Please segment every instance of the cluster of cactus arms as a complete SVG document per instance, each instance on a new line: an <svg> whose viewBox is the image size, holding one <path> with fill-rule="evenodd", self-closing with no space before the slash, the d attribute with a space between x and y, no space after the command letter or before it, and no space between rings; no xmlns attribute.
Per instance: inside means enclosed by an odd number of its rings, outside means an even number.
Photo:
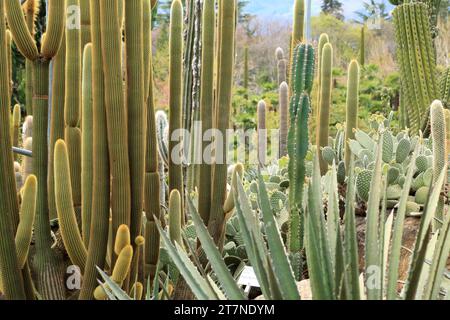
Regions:
<svg viewBox="0 0 450 320"><path fill-rule="evenodd" d="M290 104L290 127L288 135L289 173L289 196L290 210L289 225L288 248L293 264L296 277L300 278L301 254L300 252L303 248L303 205L304 185L306 173L305 164L305 159L309 146L309 135L308 122L311 106L309 94L311 93L314 75L314 65L315 59L313 46L306 44L299 44L295 49L293 53L293 63L291 67L292 93Z"/></svg>
<svg viewBox="0 0 450 320"><path fill-rule="evenodd" d="M413 133L417 134L419 130L429 126L429 107L432 101L438 98L438 83L436 65L435 51L433 46L432 35L430 31L430 23L428 17L428 9L426 4L418 2L411 2L402 4L396 7L393 12L393 18L396 30L397 52L397 57L399 62L404 96L403 97L406 101L406 110L408 114L410 128Z"/></svg>

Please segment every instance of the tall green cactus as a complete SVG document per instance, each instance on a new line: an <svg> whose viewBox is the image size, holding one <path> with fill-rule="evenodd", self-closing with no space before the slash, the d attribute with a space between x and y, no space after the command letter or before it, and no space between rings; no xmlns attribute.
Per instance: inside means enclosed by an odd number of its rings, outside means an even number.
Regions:
<svg viewBox="0 0 450 320"><path fill-rule="evenodd" d="M217 99L215 108L216 116L216 128L224 138L230 124L231 102L233 79L234 57L235 38L236 10L236 0L229 1L221 1L219 10L220 24L219 29L220 49L218 59L218 76ZM223 237L225 217L223 207L226 196L227 166L226 161L226 154L227 146L226 141L218 142L217 140L215 150L221 150L223 155L216 154L216 162L213 166L212 195L211 212L208 225L208 229L216 244L218 244Z"/></svg>
<svg viewBox="0 0 450 320"><path fill-rule="evenodd" d="M319 123L318 124L319 116L320 97L321 77L321 69L322 71L321 64L321 60L323 48L326 44L330 42L328 34L324 33L322 33L319 38L318 47L317 58L318 56L317 63L317 90L319 91L317 95L317 102L313 110L315 118L317 119L316 127L318 127Z"/></svg>
<svg viewBox="0 0 450 320"><path fill-rule="evenodd" d="M0 188L2 195L0 198L0 232L2 235L2 240L0 243L0 274L3 291L7 299L25 299L25 291L17 257L12 222L11 213L18 214L18 211L13 211L14 207L9 200L7 195L13 190L15 195L15 183L13 161L13 156L11 152L11 142L9 124L10 115L8 111L10 102L8 91L9 86L7 65L3 62L0 66L0 86L2 89L0 95L0 137L1 135L0 144ZM3 0L0 4L0 60L5 62L7 57L6 46L5 2ZM11 180L14 183L10 184Z"/></svg>
<svg viewBox="0 0 450 320"><path fill-rule="evenodd" d="M128 137L130 168L131 194L131 219L130 232L133 239L140 235L141 229L143 205L144 187L145 157L145 142L147 127L145 114L146 110L145 102L147 98L144 91L145 87L144 80L144 51L143 2L140 0L129 0L125 2L125 30L127 77L127 95Z"/></svg>
<svg viewBox="0 0 450 320"><path fill-rule="evenodd" d="M108 240L110 208L110 174L107 133L106 109L102 51L101 46L100 15L100 1L90 1L92 48L92 109L93 129L92 142L93 164L93 173L92 188L94 191L92 195L92 208L89 244L87 255L86 265L81 289L79 297L80 300L92 299L94 290L98 284L97 281L98 275L96 267L104 269ZM86 76L83 81L88 81ZM82 85L88 85L87 82Z"/></svg>
<svg viewBox="0 0 450 320"><path fill-rule="evenodd" d="M68 150L71 176L73 201L78 215L81 211L81 132L78 126L80 121L81 103L82 63L81 40L81 32L78 19L80 19L76 8L80 9L80 0L66 0L66 7L67 19L65 38L66 36L66 49L65 96L64 104L65 122L65 135L64 135Z"/></svg>
<svg viewBox="0 0 450 320"><path fill-rule="evenodd" d="M439 85L440 93L440 99L447 108L450 108L450 67L447 67L447 68L443 73L441 76Z"/></svg>
<svg viewBox="0 0 450 320"><path fill-rule="evenodd" d="M365 26L364 26L362 27L361 28L360 46L359 55L359 62L361 66L364 66L365 64Z"/></svg>
<svg viewBox="0 0 450 320"><path fill-rule="evenodd" d="M284 57L284 52L282 48L276 48L277 68L278 83L279 87L283 82L286 82L287 68L287 62L285 58Z"/></svg>
<svg viewBox="0 0 450 320"><path fill-rule="evenodd" d="M7 58L6 63L7 67L8 81L8 90L9 96L11 99L13 85L12 80L12 71L13 67L12 52L12 37L11 33L8 29L6 32L6 40Z"/></svg>
<svg viewBox="0 0 450 320"><path fill-rule="evenodd" d="M288 169L290 182L289 187L289 224L288 249L296 278L299 279L301 272L301 254L300 252L303 248L303 200L305 176L306 176L305 159L309 144L308 120L310 109L310 100L309 95L312 89L314 74L314 48L310 45L300 44L293 50L293 63L291 67L291 79L293 91L290 103L290 127L288 135L288 143L289 165Z"/></svg>
<svg viewBox="0 0 450 320"><path fill-rule="evenodd" d="M38 14L40 6L40 2L36 0L27 0L23 6L23 10L25 14L27 28L33 37L35 33L35 21ZM28 116L33 114L32 102L33 90L33 64L28 58L25 63L26 73L26 86L25 90L26 102L26 112Z"/></svg>
<svg viewBox="0 0 450 320"><path fill-rule="evenodd" d="M446 128L446 119L442 103L438 99L432 103L430 111L431 117L431 132L433 144L433 163L434 183L436 183L439 178L440 174L444 168L448 160L447 140L448 128ZM442 216L444 205L445 200L441 198L438 206L436 218L442 220L443 216Z"/></svg>
<svg viewBox="0 0 450 320"><path fill-rule="evenodd" d="M258 163L261 168L265 167L266 163L267 145L267 136L266 113L266 104L264 100L261 100L257 106L257 122L258 142L257 146L258 152Z"/></svg>
<svg viewBox="0 0 450 320"><path fill-rule="evenodd" d="M145 232L144 271L144 278L153 281L155 276L156 268L159 258L159 244L160 240L155 221L154 216L159 219L161 215L160 204L160 176L158 170L158 154L156 132L156 126L153 81L153 67L151 51L152 36L151 32L152 18L150 10L148 9L151 5L149 0L144 0L144 70L146 70L144 74L144 83L147 107L147 130L146 145L145 168L145 184L144 209L147 220L145 227Z"/></svg>
<svg viewBox="0 0 450 320"><path fill-rule="evenodd" d="M25 57L33 63L33 152L33 167L38 181L47 181L48 171L48 141L47 137L48 117L49 69L49 62L56 54L60 46L65 27L65 2L52 0L49 4L49 14L47 22L47 30L39 53L35 40L27 25L22 9L18 1L5 1L5 7L8 24L18 49ZM40 183L38 190L35 233L36 237L36 254L34 261L37 275L37 288L44 299L60 299L64 297L64 285L60 269L61 264L59 258L51 248L52 243L49 220L47 189L47 183Z"/></svg>
<svg viewBox="0 0 450 320"><path fill-rule="evenodd" d="M279 151L279 158L283 157L287 155L287 147L288 125L288 102L289 88L286 82L282 82L279 89L279 103L280 125Z"/></svg>
<svg viewBox="0 0 450 320"><path fill-rule="evenodd" d="M171 9L170 32L170 55L169 78L170 91L169 104L170 108L169 129L169 186L170 192L176 189L184 196L182 158L182 153L175 154L175 149L180 147L182 135L180 131L182 128L182 114L183 110L182 101L182 82L183 66L182 62L183 58L183 8L180 0L175 0L172 4Z"/></svg>
<svg viewBox="0 0 450 320"><path fill-rule="evenodd" d="M82 88L82 128L81 155L81 206L82 212L81 216L83 241L86 247L88 247L90 234L92 208L93 186L93 133L92 78L92 44L89 43L85 46L83 54L83 65Z"/></svg>
<svg viewBox="0 0 450 320"><path fill-rule="evenodd" d="M346 114L345 153L345 168L349 169L352 154L348 143L350 139L354 139L354 129L358 129L358 119L359 97L359 88L360 70L357 60L352 60L348 68L347 96L346 110Z"/></svg>
<svg viewBox="0 0 450 320"><path fill-rule="evenodd" d="M200 107L202 126L202 137L209 130L213 128L214 80L214 54L215 32L215 9L214 0L205 0L203 6L203 19L202 24L203 28L202 37L202 55L201 94ZM206 226L210 217L211 201L212 197L211 192L212 170L210 165L202 161L200 168L200 174L198 210ZM203 141L202 151L208 146L209 142Z"/></svg>
<svg viewBox="0 0 450 320"><path fill-rule="evenodd" d="M412 2L397 6L393 11L393 15L396 32L396 39L398 46L397 55L400 65L401 78L407 104L406 104L412 132L417 133L428 121L428 108L432 101L438 97L436 74L436 63L429 23L427 6L424 3Z"/></svg>
<svg viewBox="0 0 450 320"><path fill-rule="evenodd" d="M19 134L21 118L21 110L20 105L16 104L13 109L12 130L12 145L15 147L19 147ZM14 157L16 162L18 160L18 156L17 153Z"/></svg>
<svg viewBox="0 0 450 320"><path fill-rule="evenodd" d="M173 190L170 195L169 202L169 232L170 238L173 243L177 242L181 246L183 245L182 236L182 220L181 222L182 217L181 198L180 194L177 190Z"/></svg>
<svg viewBox="0 0 450 320"><path fill-rule="evenodd" d="M294 7L293 32L292 30L292 48L294 48L300 43L303 41L304 33L304 27L305 9L305 5L304 0L295 0Z"/></svg>
<svg viewBox="0 0 450 320"><path fill-rule="evenodd" d="M328 170L328 165L324 159L320 150L328 145L329 129L329 125L330 109L332 101L331 99L332 89L332 79L333 57L333 49L332 44L328 43L323 46L321 61L321 75L320 96L320 103L318 113L319 118L317 130L317 146L320 163L320 171L323 176Z"/></svg>
<svg viewBox="0 0 450 320"><path fill-rule="evenodd" d="M118 2L114 0L105 0L100 7L101 35L102 52L105 82L105 97L107 121L109 154L112 183L112 190L111 203L112 215L113 237L114 237L119 226L123 224L130 225L131 196L130 185L130 175L128 137L127 130L123 130L124 119L127 119L125 105L123 90L121 55L122 50L121 35L121 26L120 22L117 18L118 6Z"/></svg>

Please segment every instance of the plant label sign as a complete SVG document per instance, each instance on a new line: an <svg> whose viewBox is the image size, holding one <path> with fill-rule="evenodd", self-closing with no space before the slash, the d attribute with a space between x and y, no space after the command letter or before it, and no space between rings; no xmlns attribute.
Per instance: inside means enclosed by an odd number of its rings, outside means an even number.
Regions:
<svg viewBox="0 0 450 320"><path fill-rule="evenodd" d="M258 280L254 271L253 267L247 266L245 266L239 278L238 279L238 285L246 286L248 290L252 287L260 287Z"/></svg>

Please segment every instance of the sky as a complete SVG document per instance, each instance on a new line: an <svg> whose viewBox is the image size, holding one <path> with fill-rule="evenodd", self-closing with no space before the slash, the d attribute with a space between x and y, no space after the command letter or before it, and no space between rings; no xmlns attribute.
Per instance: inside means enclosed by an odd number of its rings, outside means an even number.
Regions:
<svg viewBox="0 0 450 320"><path fill-rule="evenodd" d="M279 19L281 18L290 19L292 14L292 9L294 0L250 0L246 8L249 13L254 14L260 16L264 16ZM354 12L360 10L363 6L363 0L340 0L344 8L344 14L347 19L355 18ZM312 4L312 15L318 15L321 11L320 7L322 2L321 0L311 0ZM389 4L388 0L377 0L380 1L384 1L387 5L389 11L393 10L393 6Z"/></svg>

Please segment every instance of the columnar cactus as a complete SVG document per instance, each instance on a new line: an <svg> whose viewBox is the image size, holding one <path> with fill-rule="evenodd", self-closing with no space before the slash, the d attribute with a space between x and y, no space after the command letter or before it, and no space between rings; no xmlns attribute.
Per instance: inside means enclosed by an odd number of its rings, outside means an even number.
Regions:
<svg viewBox="0 0 450 320"><path fill-rule="evenodd" d="M229 127L230 123L231 103L233 80L235 35L236 13L236 0L221 1L219 12L220 22L219 29L220 49L218 57L219 64L217 73L219 78L217 90L216 113L216 128L224 138L226 135L226 131ZM216 149L221 151L222 155L216 153L216 161L213 166L212 195L211 212L208 225L208 229L216 244L218 244L223 235L225 219L223 208L226 196L227 166L225 157L227 148L226 138L223 142L216 141Z"/></svg>
<svg viewBox="0 0 450 320"><path fill-rule="evenodd" d="M153 68L151 50L151 27L152 23L151 21L150 0L144 0L143 4L144 6L144 67L146 71L144 74L144 86L147 109L147 128L146 145L145 168L144 210L146 215L147 221L145 227L145 247L143 259L144 261L144 278L153 281L159 257L159 246L160 240L154 217L160 220L161 216L160 204L161 184L166 182L161 180L159 169L157 135L154 100L153 93L153 81L152 72Z"/></svg>
<svg viewBox="0 0 450 320"><path fill-rule="evenodd" d="M73 200L78 215L81 211L81 132L78 127L80 120L81 102L82 58L80 21L79 13L76 8L80 9L80 0L66 0L66 7L67 21L65 34L66 40L66 49L65 96L64 104L65 132L64 136L68 150L71 176Z"/></svg>
<svg viewBox="0 0 450 320"><path fill-rule="evenodd" d="M351 151L348 143L350 139L355 139L354 130L358 128L358 119L359 97L359 89L360 69L357 61L353 60L350 64L348 70L347 95L346 114L345 153L345 167L348 169L350 165Z"/></svg>
<svg viewBox="0 0 450 320"><path fill-rule="evenodd" d="M127 84L128 141L129 149L131 190L131 219L130 232L133 239L140 235L141 231L144 189L145 157L145 144L147 125L145 114L146 110L145 102L147 98L145 93L144 74L141 70L146 70L144 67L144 37L143 14L143 1L139 0L129 0L125 2L125 28Z"/></svg>
<svg viewBox="0 0 450 320"><path fill-rule="evenodd" d="M282 82L280 86L279 91L279 103L280 125L280 130L279 153L279 158L283 157L287 155L287 147L288 125L288 102L289 88L286 82Z"/></svg>
<svg viewBox="0 0 450 320"><path fill-rule="evenodd" d="M25 291L22 278L20 274L20 269L15 246L12 222L11 213L17 215L19 211L12 211L18 207L17 198L15 207L9 200L8 194L12 192L16 195L15 184L15 179L13 161L13 156L11 152L11 142L9 121L10 117L9 111L10 102L8 90L9 86L7 65L3 62L0 66L0 85L2 89L0 95L0 134L2 138L0 141L0 170L3 172L0 175L0 188L2 195L0 202L0 232L2 235L2 240L0 246L0 274L3 291L7 299L25 299ZM7 60L6 44L5 1L0 2L0 58L2 62Z"/></svg>
<svg viewBox="0 0 450 320"><path fill-rule="evenodd" d="M365 26L361 27L361 32L360 45L359 58L359 62L361 66L364 66L365 64Z"/></svg>
<svg viewBox="0 0 450 320"><path fill-rule="evenodd" d="M445 70L441 76L440 81L440 88L439 86L440 92L440 99L444 105L448 108L450 107L450 67L446 67L448 68Z"/></svg>
<svg viewBox="0 0 450 320"><path fill-rule="evenodd" d="M321 61L321 74L320 97L320 103L318 112L319 120L319 125L317 128L317 146L318 150L328 145L329 128L329 119L331 103L332 83L333 52L332 44L328 43L323 46ZM321 152L319 152L319 156L321 173L323 176L328 170L328 166L326 162L323 158Z"/></svg>
<svg viewBox="0 0 450 320"><path fill-rule="evenodd" d="M321 69L322 71L321 65L322 61L321 60L323 48L326 44L330 42L328 34L324 33L322 33L319 38L317 54L317 78L318 90L320 90L321 84ZM317 120L316 126L318 126L319 115L320 97L320 92L318 92L317 97L317 103L314 109L314 115Z"/></svg>
<svg viewBox="0 0 450 320"><path fill-rule="evenodd" d="M92 189L94 190L92 196L92 208L90 232L92 236L90 237L85 270L81 289L79 299L83 300L88 299L92 299L94 290L98 284L97 281L98 275L96 267L104 268L108 239L110 208L110 172L108 146L106 112L104 75L103 70L103 59L101 45L100 16L100 1L90 1L92 48L92 111L93 131L92 138L93 170Z"/></svg>
<svg viewBox="0 0 450 320"><path fill-rule="evenodd" d="M19 2L15 1L6 1L5 6L8 23L16 45L20 52L33 63L33 114L34 118L33 139L33 167L38 181L47 181L48 173L48 106L49 84L49 62L56 54L60 46L65 27L65 2L52 0L48 2L49 7L46 33L39 52L35 41L28 27ZM36 237L36 254L34 261L37 275L37 288L44 299L61 299L64 295L63 280L58 269L60 265L58 258L51 248L52 243L50 230L47 193L48 189L46 183L40 183L37 200L35 233Z"/></svg>
<svg viewBox="0 0 450 320"><path fill-rule="evenodd" d="M12 82L12 70L13 66L12 53L12 37L11 33L8 29L6 32L6 40L7 58L6 63L7 67L8 81L8 88L9 96L11 99L13 83Z"/></svg>
<svg viewBox="0 0 450 320"><path fill-rule="evenodd" d="M417 133L428 121L428 108L432 101L438 97L438 87L436 77L436 63L429 23L427 7L424 3L412 2L400 5L395 8L393 12L394 22L396 29L396 38L398 45L397 55L400 65L400 70L407 103L406 105L412 132Z"/></svg>
<svg viewBox="0 0 450 320"><path fill-rule="evenodd" d="M178 190L174 190L170 193L169 202L169 232L170 238L173 243L177 242L181 246L183 245L182 236L182 219L181 196Z"/></svg>
<svg viewBox="0 0 450 320"><path fill-rule="evenodd" d="M21 110L20 105L15 105L13 109L12 134L12 145L15 147L19 147L19 136L21 117ZM15 159L17 162L18 158L18 155L15 155Z"/></svg>
<svg viewBox="0 0 450 320"><path fill-rule="evenodd" d="M293 32L292 30L292 48L294 48L300 43L303 41L304 33L304 23L305 9L305 5L304 0L295 0L294 7Z"/></svg>
<svg viewBox="0 0 450 320"><path fill-rule="evenodd" d="M176 153L176 148L180 147L182 136L180 130L182 127L182 114L183 110L182 101L182 97L183 51L183 11L181 1L175 0L172 4L171 10L170 31L170 55L169 78L170 91L169 104L170 108L169 129L169 186L170 192L176 189L184 196L183 177L183 151Z"/></svg>
<svg viewBox="0 0 450 320"><path fill-rule="evenodd" d="M33 37L35 33L35 21L38 14L40 6L40 2L36 0L27 0L23 6L23 10L25 14L26 24L28 29ZM32 61L27 59L25 63L26 73L26 86L25 90L26 102L26 112L28 116L33 114L32 102L33 88L33 66Z"/></svg>
<svg viewBox="0 0 450 320"><path fill-rule="evenodd" d="M287 73L287 62L284 56L284 52L282 48L277 48L276 51L277 65L278 85L280 86L282 83L287 81L286 77Z"/></svg>
<svg viewBox="0 0 450 320"><path fill-rule="evenodd" d="M266 163L267 145L267 137L266 114L266 104L264 100L262 100L258 103L257 110L257 123L258 141L257 145L258 153L258 160L260 168L265 167Z"/></svg>
<svg viewBox="0 0 450 320"><path fill-rule="evenodd" d="M118 6L118 2L114 0L105 0L100 7L101 37L103 65L103 69L105 80L105 97L107 121L109 154L111 176L112 180L111 199L112 219L113 233L114 237L119 226L123 224L130 225L131 196L130 185L130 173L129 158L128 135L123 129L124 119L127 119L123 90L121 54L122 47L121 36L121 23L117 18Z"/></svg>
<svg viewBox="0 0 450 320"><path fill-rule="evenodd" d="M93 128L92 81L92 44L90 43L85 46L83 56L82 109L82 128L81 155L81 209L82 235L85 246L88 247L90 234L93 191Z"/></svg>
<svg viewBox="0 0 450 320"><path fill-rule="evenodd" d="M202 137L209 130L213 128L213 119L216 119L213 115L214 95L214 55L215 33L215 26L216 22L215 15L215 7L214 0L205 0L203 6L203 19L202 24L203 28L202 39L202 58L201 91L200 109L202 125ZM212 197L211 193L212 171L211 165L203 161L200 167L200 174L198 211L206 226L208 223L210 214ZM208 146L208 142L204 141L202 147L202 151Z"/></svg>

